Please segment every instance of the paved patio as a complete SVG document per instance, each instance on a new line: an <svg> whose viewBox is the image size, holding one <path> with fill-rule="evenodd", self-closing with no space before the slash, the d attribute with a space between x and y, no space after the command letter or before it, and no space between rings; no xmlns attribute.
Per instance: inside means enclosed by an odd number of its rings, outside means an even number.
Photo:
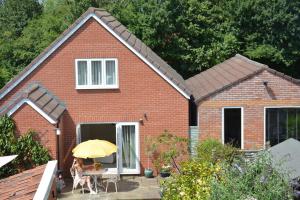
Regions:
<svg viewBox="0 0 300 200"><path fill-rule="evenodd" d="M67 180L66 182L67 186L58 197L58 199L85 199L83 200L91 199L95 199L116 200L114 199L123 200L147 200L154 200L161 199L160 196L159 180L156 178L150 178L150 179L143 177L122 177L120 182L118 184L118 192L115 193L114 184L110 184L109 188L107 193L102 191L95 195L91 195L88 191L84 194L81 193L79 187L72 195L71 189L72 191L72 180Z"/></svg>

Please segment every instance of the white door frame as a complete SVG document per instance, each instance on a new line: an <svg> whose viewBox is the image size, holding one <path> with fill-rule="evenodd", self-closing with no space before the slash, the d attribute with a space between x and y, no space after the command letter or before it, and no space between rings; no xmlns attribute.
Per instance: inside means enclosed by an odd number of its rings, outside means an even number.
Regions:
<svg viewBox="0 0 300 200"><path fill-rule="evenodd" d="M136 159L136 169L123 169L122 165L120 169L121 171L120 172L121 174L140 174L140 140L139 140L139 123L138 122L121 122L116 124L116 132L118 134L118 132L119 132L120 136L118 137L118 135L116 137L120 139L119 137L123 137L121 136L122 132L120 132L118 131L118 127L120 131L121 131L121 128L122 126L130 126L130 125L134 125L135 126L136 157L138 158ZM122 158L119 158L117 159L118 160L118 163ZM118 149L121 145L118 145ZM122 150L119 151L122 152ZM118 141L118 139L117 140Z"/></svg>
<svg viewBox="0 0 300 200"><path fill-rule="evenodd" d="M118 127L122 126L123 125L135 125L135 130L136 148L136 153L137 157L136 164L137 168L133 170L131 170L127 169L127 170L123 172L124 171L119 172L122 174L140 174L140 143L139 126L139 122L84 122L82 123L78 123L76 126L76 144L79 144L81 141L81 131L80 126L84 124L115 124L116 130L116 142L118 142ZM117 164L116 162L118 168L119 157L118 159L118 152L117 152L116 156ZM114 170L109 170L108 174L109 173L115 173L117 169L117 168Z"/></svg>
<svg viewBox="0 0 300 200"><path fill-rule="evenodd" d="M224 125L225 115L225 109L233 109L237 108L241 109L241 149L244 149L244 107L238 106L234 106L232 107L222 107L222 144L225 144L225 132L224 127L225 123Z"/></svg>

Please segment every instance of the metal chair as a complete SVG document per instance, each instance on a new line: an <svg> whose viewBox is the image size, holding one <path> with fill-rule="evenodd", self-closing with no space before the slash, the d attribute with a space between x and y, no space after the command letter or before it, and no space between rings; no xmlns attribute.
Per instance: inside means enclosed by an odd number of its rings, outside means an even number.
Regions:
<svg viewBox="0 0 300 200"><path fill-rule="evenodd" d="M118 192L118 187L117 185L120 180L120 174L118 173L116 174L109 174L105 175L105 178L107 178L106 181L106 194L107 192L107 188L108 190L109 183L114 183L115 187L115 191Z"/></svg>

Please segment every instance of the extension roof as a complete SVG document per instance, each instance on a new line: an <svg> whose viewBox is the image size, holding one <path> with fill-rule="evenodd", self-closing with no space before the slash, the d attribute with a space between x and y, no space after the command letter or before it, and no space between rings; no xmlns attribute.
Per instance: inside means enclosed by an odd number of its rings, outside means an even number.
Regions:
<svg viewBox="0 0 300 200"><path fill-rule="evenodd" d="M256 62L238 54L233 57L228 59L221 63L186 80L186 83L191 91L196 102L197 103L206 98L236 84L253 76L265 70L282 77L288 80L297 84L300 84L300 81L270 68L266 65Z"/></svg>
<svg viewBox="0 0 300 200"><path fill-rule="evenodd" d="M64 112L66 108L63 102L61 101L45 88L41 86L41 85L37 83L33 83L23 90L21 92L17 93L14 99L2 107L0 109L0 115L9 114L16 108L17 109L21 106L19 102L24 102L24 100L27 100L31 102L36 106L44 113L54 121L56 122L63 113Z"/></svg>
<svg viewBox="0 0 300 200"><path fill-rule="evenodd" d="M0 179L0 195L1 199L33 199L43 175L46 165L42 165L37 167L33 169L27 170L18 174L8 177L9 178Z"/></svg>
<svg viewBox="0 0 300 200"><path fill-rule="evenodd" d="M66 30L48 47L37 57L20 73L12 80L3 87L0 91L0 100L23 80L33 71L48 57L60 46L83 25L88 19L93 18L100 24L105 28L115 37L147 64L170 84L176 89L184 96L189 99L191 94L184 80L180 74L179 74L169 65L155 53L146 45L133 34L124 26L109 13L103 9L94 8L90 8L80 17Z"/></svg>

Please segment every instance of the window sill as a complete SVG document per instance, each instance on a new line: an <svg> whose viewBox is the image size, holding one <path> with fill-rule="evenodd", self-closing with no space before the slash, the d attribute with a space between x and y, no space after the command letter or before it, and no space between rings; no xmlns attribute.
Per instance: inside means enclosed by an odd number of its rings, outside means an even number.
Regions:
<svg viewBox="0 0 300 200"><path fill-rule="evenodd" d="M119 89L119 86L118 85L115 85L111 86L76 86L76 88L74 89L78 90L82 90L97 89Z"/></svg>

